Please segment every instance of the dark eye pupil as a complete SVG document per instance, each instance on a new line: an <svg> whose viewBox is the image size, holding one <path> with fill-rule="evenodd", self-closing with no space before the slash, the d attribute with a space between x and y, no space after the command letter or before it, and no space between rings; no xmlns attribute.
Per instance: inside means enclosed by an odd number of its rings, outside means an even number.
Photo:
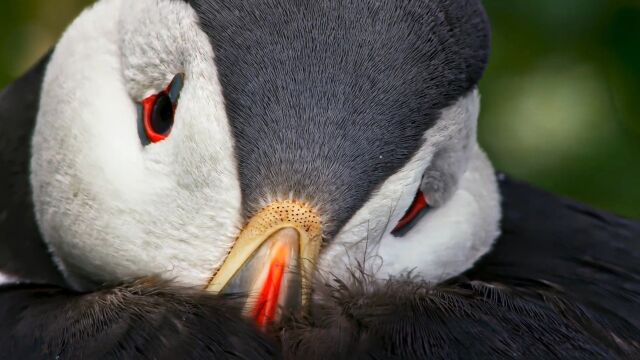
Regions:
<svg viewBox="0 0 640 360"><path fill-rule="evenodd" d="M165 93L159 94L153 107L151 119L151 126L154 132L159 134L164 135L168 134L173 124L174 116L174 110L173 105L169 96Z"/></svg>

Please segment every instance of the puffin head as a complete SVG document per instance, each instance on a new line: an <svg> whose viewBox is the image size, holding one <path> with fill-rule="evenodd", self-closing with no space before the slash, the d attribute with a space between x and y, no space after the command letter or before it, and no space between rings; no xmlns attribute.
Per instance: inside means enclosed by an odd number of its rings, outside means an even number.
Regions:
<svg viewBox="0 0 640 360"><path fill-rule="evenodd" d="M486 65L489 49L489 26L479 0L327 1L102 0L86 11L71 25L57 45L47 67L33 142L31 179L38 225L58 264L73 286L86 290L100 283L156 275L215 292L248 292L247 313L261 322L276 316L280 305L295 307L310 302L315 275L325 274L344 279L359 265L381 280L409 271L427 281L438 282L464 272L490 248L499 231L500 208L494 170L475 140L480 98L476 87Z"/></svg>

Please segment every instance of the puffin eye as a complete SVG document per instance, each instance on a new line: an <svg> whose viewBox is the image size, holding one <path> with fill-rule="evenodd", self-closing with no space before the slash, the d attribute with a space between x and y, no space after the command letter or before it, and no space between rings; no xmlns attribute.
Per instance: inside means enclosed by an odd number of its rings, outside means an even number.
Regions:
<svg viewBox="0 0 640 360"><path fill-rule="evenodd" d="M150 96L144 99L141 104L142 112L142 123L144 130L144 134L150 143L156 143L165 139L169 136L174 123L175 111L176 110L181 89L182 89L184 76L178 73L174 78L169 86L164 90L156 94Z"/></svg>
<svg viewBox="0 0 640 360"><path fill-rule="evenodd" d="M422 191L418 191L412 203L407 211L404 215L399 221L395 228L392 230L392 234L397 237L400 237L406 234L418 221L423 216L428 212L429 206L426 197Z"/></svg>

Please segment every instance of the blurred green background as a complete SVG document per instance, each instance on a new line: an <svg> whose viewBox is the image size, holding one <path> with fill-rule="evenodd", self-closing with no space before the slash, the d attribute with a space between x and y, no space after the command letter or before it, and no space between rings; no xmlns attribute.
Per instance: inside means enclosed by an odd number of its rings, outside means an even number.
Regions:
<svg viewBox="0 0 640 360"><path fill-rule="evenodd" d="M480 125L481 142L498 168L541 187L623 215L640 218L640 97L640 0L484 0L494 29L492 60L481 86L483 97L483 110ZM3 0L0 9L0 88L4 86L21 73L52 45L66 26L90 0Z"/></svg>

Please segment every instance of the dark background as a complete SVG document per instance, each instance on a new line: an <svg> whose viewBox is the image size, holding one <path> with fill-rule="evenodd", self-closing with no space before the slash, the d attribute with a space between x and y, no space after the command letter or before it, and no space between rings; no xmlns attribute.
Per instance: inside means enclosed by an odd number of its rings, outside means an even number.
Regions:
<svg viewBox="0 0 640 360"><path fill-rule="evenodd" d="M484 0L494 31L492 60L481 86L483 98L483 109L480 122L480 140L498 169L547 189L626 216L640 218L640 87L640 0ZM0 6L0 88L4 86L26 69L54 43L65 27L91 0L3 0Z"/></svg>

